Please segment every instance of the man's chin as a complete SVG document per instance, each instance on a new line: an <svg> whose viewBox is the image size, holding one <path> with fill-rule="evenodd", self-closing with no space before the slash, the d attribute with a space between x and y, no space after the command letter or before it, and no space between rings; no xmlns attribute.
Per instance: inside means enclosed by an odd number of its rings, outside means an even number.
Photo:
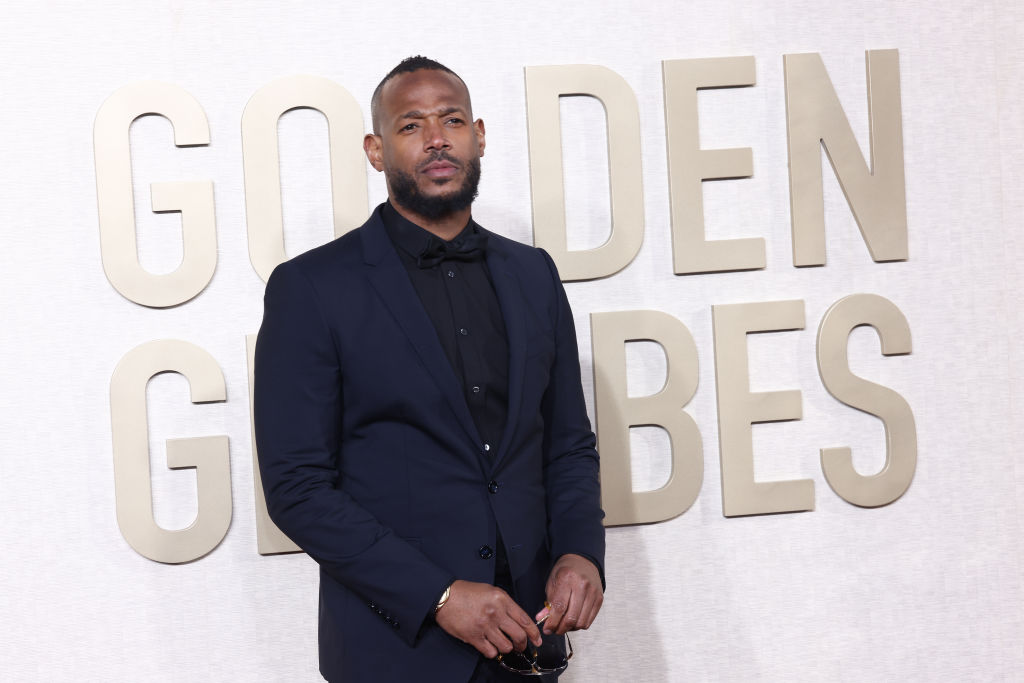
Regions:
<svg viewBox="0 0 1024 683"><path fill-rule="evenodd" d="M458 184L449 182L443 183L432 183L428 186L419 188L419 197L423 200L431 202L447 202L457 197L462 192L462 186Z"/></svg>
<svg viewBox="0 0 1024 683"><path fill-rule="evenodd" d="M448 187L449 189L447 194L451 194L458 191L461 185L455 182L456 178L454 176L450 177L428 178L426 183L421 183L419 187L421 193L425 195L431 195L446 194L442 192L437 192L438 189Z"/></svg>
<svg viewBox="0 0 1024 683"><path fill-rule="evenodd" d="M470 166L468 173L445 178L429 179L395 171L389 179L389 193L394 202L414 213L431 220L447 217L469 208L475 198L479 176L479 165Z"/></svg>

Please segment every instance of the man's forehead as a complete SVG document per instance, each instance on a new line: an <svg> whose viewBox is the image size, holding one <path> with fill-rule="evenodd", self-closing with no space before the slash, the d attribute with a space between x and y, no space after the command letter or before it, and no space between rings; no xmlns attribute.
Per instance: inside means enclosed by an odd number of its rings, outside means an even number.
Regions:
<svg viewBox="0 0 1024 683"><path fill-rule="evenodd" d="M464 83L456 76L440 70L422 69L416 71L400 74L387 81L381 93L381 103L391 116L402 115L409 111L422 111L438 109L460 109L468 113L470 109L470 100L468 90Z"/></svg>

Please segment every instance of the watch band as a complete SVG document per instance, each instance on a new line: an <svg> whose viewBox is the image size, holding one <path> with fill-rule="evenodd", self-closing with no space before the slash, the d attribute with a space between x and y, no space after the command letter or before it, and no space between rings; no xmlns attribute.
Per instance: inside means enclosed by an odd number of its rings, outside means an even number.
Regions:
<svg viewBox="0 0 1024 683"><path fill-rule="evenodd" d="M446 604L450 597L451 593L451 585L449 585L444 591L437 603L434 610L434 615Z"/></svg>

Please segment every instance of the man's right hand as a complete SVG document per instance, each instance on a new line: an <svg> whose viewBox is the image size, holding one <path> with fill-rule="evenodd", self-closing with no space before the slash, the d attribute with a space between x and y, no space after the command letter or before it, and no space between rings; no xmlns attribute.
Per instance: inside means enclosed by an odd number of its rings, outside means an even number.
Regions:
<svg viewBox="0 0 1024 683"><path fill-rule="evenodd" d="M473 646L486 658L493 659L500 653L526 650L528 641L539 647L542 642L539 628L505 591L489 584L458 580L451 585L448 601L434 614L437 624L449 634Z"/></svg>

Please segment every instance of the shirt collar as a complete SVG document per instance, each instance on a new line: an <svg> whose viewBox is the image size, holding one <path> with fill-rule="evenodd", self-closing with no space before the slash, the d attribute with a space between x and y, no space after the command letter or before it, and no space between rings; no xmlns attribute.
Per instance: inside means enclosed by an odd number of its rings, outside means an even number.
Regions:
<svg viewBox="0 0 1024 683"><path fill-rule="evenodd" d="M393 243L403 252L414 259L418 258L424 251L432 239L441 239L401 215L388 200L384 203L381 214L386 231ZM448 243L454 242L464 235L475 233L480 230L471 217L463 229L455 238Z"/></svg>

